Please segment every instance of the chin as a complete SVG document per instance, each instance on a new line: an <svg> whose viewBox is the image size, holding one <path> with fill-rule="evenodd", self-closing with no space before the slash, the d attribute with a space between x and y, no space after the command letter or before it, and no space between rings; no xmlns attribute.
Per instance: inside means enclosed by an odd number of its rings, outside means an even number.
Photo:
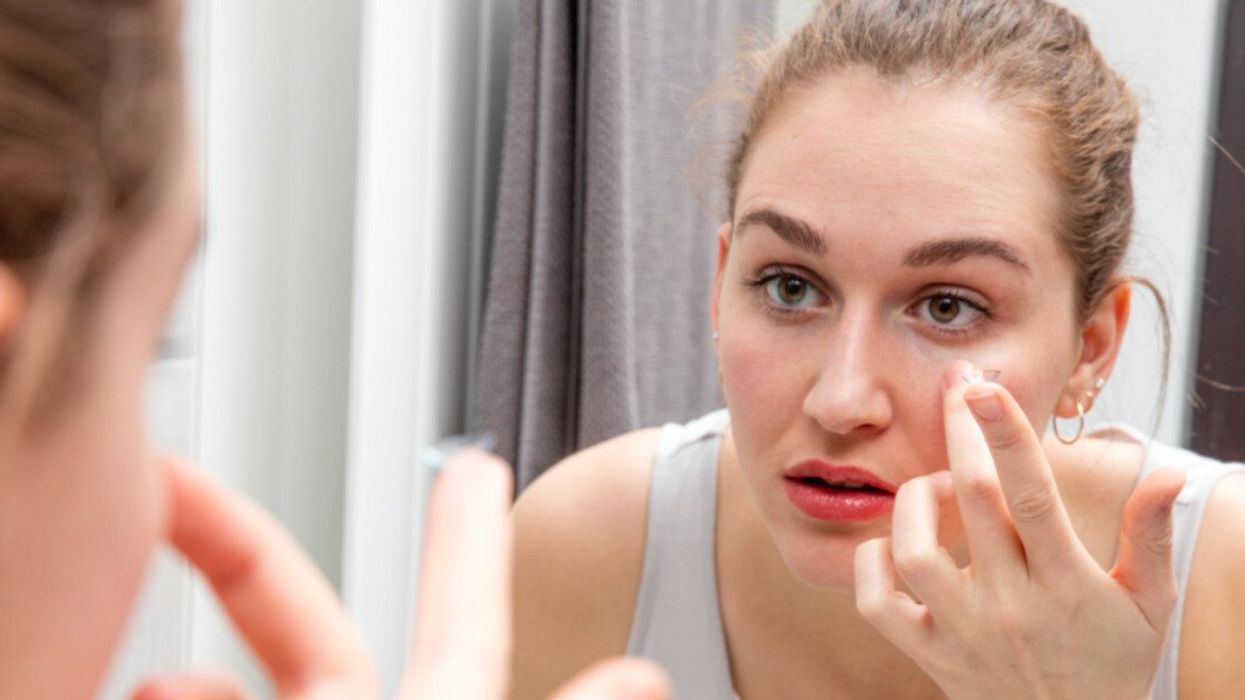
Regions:
<svg viewBox="0 0 1245 700"><path fill-rule="evenodd" d="M795 577L808 586L828 591L855 595L854 572L855 551L860 544L878 535L859 531L851 532L806 532L786 533L776 539L778 551L787 568Z"/></svg>

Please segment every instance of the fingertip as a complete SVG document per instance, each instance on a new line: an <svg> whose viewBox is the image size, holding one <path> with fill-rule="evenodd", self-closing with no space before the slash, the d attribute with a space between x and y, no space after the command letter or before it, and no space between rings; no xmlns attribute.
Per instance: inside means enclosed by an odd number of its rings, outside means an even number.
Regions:
<svg viewBox="0 0 1245 700"><path fill-rule="evenodd" d="M672 687L668 676L662 668L652 661L635 657L618 657L599 662L570 681L564 689L555 694L553 700L668 700L672 695Z"/></svg>
<svg viewBox="0 0 1245 700"><path fill-rule="evenodd" d="M950 390L960 386L970 385L982 381L983 376L979 369L970 362L963 360L955 360L944 373L943 380L944 388Z"/></svg>
<svg viewBox="0 0 1245 700"><path fill-rule="evenodd" d="M1164 513L1170 510L1183 489L1188 474L1184 467L1176 465L1167 465L1156 470L1149 475L1137 486L1136 491L1155 500L1159 512Z"/></svg>
<svg viewBox="0 0 1245 700"><path fill-rule="evenodd" d="M445 482L471 484L473 488L510 493L513 489L513 475L510 466L498 456L475 447L458 450L448 459L440 476Z"/></svg>

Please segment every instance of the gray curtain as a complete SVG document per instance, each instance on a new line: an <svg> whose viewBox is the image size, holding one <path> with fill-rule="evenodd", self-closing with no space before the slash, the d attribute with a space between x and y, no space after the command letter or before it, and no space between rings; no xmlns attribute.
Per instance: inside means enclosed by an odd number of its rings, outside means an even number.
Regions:
<svg viewBox="0 0 1245 700"><path fill-rule="evenodd" d="M520 0L512 54L497 220L491 254L480 363L472 412L471 429L495 434L498 452L514 464L520 489L568 452L635 428L691 419L720 405L709 319L709 294L716 255L715 232L725 213L719 165L738 124L738 112L725 102L692 109L729 80L745 36L773 28L773 0Z"/></svg>

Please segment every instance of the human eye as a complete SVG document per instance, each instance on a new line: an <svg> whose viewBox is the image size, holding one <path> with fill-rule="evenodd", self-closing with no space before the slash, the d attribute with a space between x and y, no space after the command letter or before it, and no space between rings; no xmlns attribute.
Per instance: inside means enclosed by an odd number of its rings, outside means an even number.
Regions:
<svg viewBox="0 0 1245 700"><path fill-rule="evenodd" d="M939 332L954 335L962 335L967 333L991 316L986 302L975 295L959 289L937 289L918 300L913 309L916 316Z"/></svg>
<svg viewBox="0 0 1245 700"><path fill-rule="evenodd" d="M805 275L793 270L782 268L771 268L761 272L757 277L750 281L749 285L763 292L767 308L778 313L789 314L798 313L824 304L824 294Z"/></svg>

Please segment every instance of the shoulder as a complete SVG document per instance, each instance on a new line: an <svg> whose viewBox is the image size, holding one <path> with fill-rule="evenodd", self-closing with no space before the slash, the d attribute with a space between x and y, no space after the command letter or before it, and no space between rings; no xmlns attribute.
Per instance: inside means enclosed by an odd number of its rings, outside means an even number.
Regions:
<svg viewBox="0 0 1245 700"><path fill-rule="evenodd" d="M629 433L576 453L548 470L523 492L514 507L511 518L515 535L515 642L513 698L543 698L574 673L597 660L625 652L644 556L648 497L651 469L660 429L654 428Z"/></svg>
<svg viewBox="0 0 1245 700"><path fill-rule="evenodd" d="M1180 698L1219 698L1235 696L1245 684L1245 668L1239 661L1245 657L1245 470L1230 473L1218 480L1207 503L1197 540L1187 588L1179 656Z"/></svg>

